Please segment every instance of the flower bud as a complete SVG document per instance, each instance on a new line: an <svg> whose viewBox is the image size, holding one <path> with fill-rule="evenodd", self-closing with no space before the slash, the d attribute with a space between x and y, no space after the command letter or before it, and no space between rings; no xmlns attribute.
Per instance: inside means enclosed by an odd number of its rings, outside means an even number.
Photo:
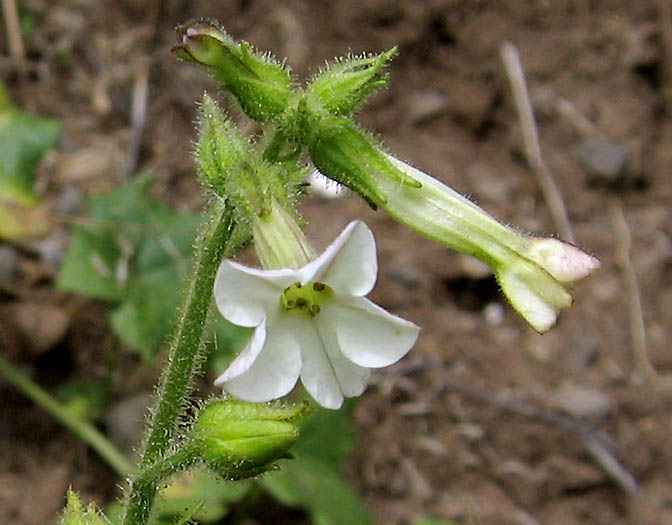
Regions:
<svg viewBox="0 0 672 525"><path fill-rule="evenodd" d="M326 135L328 140L316 142L310 150L312 160L322 173L359 193L368 201L378 205L403 224L425 236L459 251L476 257L492 268L504 294L517 312L537 331L544 332L553 326L561 309L569 307L573 301L567 287L574 282L586 276L599 267L598 260L575 246L555 239L542 239L526 236L506 226L464 197L439 181L403 162L378 150L361 135L355 135L353 129L345 127L340 134ZM391 170L371 152L373 148L396 172Z"/></svg>
<svg viewBox="0 0 672 525"><path fill-rule="evenodd" d="M273 165L263 160L259 146L251 144L239 131L233 123L225 117L215 101L205 94L199 110L199 133L195 151L195 156L199 175L203 183L218 196L227 200L235 211L238 224L248 226L270 215L274 206L282 206L291 211L296 184L292 181L302 181L305 170L295 164Z"/></svg>
<svg viewBox="0 0 672 525"><path fill-rule="evenodd" d="M334 115L347 115L353 112L361 102L377 89L388 84L388 76L381 71L397 53L397 48L395 47L381 54L345 59L330 65L313 79L307 89L308 105L312 107L317 106Z"/></svg>
<svg viewBox="0 0 672 525"><path fill-rule="evenodd" d="M179 26L177 30L181 43L172 49L173 53L186 60L206 67L217 81L221 82L223 89L232 93L248 116L257 121L269 121L285 110L291 91L291 78L289 72L268 55L257 52L246 42L236 43L227 33L212 22L206 21L198 21Z"/></svg>
<svg viewBox="0 0 672 525"><path fill-rule="evenodd" d="M231 399L208 404L199 414L193 428L193 437L200 456L210 467L221 475L230 478L243 478L257 475L269 469L270 463L284 456L298 438L299 431L294 421L306 415L308 408L307 403L297 405L257 404Z"/></svg>

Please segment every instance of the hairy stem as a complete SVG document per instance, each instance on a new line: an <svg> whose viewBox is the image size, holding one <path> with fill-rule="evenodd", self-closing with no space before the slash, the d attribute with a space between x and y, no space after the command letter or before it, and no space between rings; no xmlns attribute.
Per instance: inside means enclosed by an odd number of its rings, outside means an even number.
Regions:
<svg viewBox="0 0 672 525"><path fill-rule="evenodd" d="M232 256L240 244L232 240L234 222L231 208L224 201L215 200L208 211L206 220L196 241L191 277L187 285L174 333L169 344L167 360L156 394L156 399L141 450L139 472L131 482L125 506L124 524L140 525L146 523L159 482L158 478L145 478L146 471L158 463L174 442L174 435L201 361L204 342L203 334L212 298L214 281L218 265L224 256Z"/></svg>
<svg viewBox="0 0 672 525"><path fill-rule="evenodd" d="M132 482L127 510L123 524L145 524L148 520L156 494L168 477L177 472L186 469L198 460L198 453L190 443L182 449L142 469Z"/></svg>
<svg viewBox="0 0 672 525"><path fill-rule="evenodd" d="M155 462L170 446L180 415L198 369L202 347L202 334L205 326L212 297L215 274L220 261L231 248L228 243L234 226L231 210L221 201L215 201L209 212L208 217L196 241L194 259L192 265L192 276L188 284L174 333L170 341L167 360L156 394L156 399L141 455L141 466L146 466Z"/></svg>

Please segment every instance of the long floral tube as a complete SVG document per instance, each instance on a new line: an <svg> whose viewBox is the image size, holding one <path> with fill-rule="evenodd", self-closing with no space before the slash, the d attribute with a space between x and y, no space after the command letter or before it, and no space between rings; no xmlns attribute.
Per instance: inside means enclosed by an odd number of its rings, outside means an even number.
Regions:
<svg viewBox="0 0 672 525"><path fill-rule="evenodd" d="M422 184L421 188L399 183L388 177L377 177L376 182L385 199L380 206L396 219L419 233L459 251L475 256L492 267L503 292L516 310L539 332L545 332L553 326L561 309L569 307L573 302L567 285L588 275L601 265L596 258L573 245L553 238L539 238L522 234L502 224L466 198L425 173L391 156L385 156L396 169Z"/></svg>

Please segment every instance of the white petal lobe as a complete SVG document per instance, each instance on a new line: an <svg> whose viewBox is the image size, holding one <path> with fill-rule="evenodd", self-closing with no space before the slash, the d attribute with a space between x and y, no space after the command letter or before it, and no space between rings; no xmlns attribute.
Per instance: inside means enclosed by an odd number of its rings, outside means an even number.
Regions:
<svg viewBox="0 0 672 525"><path fill-rule="evenodd" d="M296 333L301 349L302 366L301 373L301 379L306 389L321 406L332 409L337 409L341 407L344 397L334 370L327 354L326 349L314 323L306 323Z"/></svg>
<svg viewBox="0 0 672 525"><path fill-rule="evenodd" d="M377 275L377 261L375 241L371 230L362 222L356 221L351 234L340 250L327 265L320 269L315 279L326 283L341 294L345 294L360 297L369 293L375 284Z"/></svg>
<svg viewBox="0 0 672 525"><path fill-rule="evenodd" d="M259 355L263 348L267 338L266 324L264 320L255 330L250 339L245 347L224 372L213 382L217 386L222 386L227 382L247 372Z"/></svg>
<svg viewBox="0 0 672 525"><path fill-rule="evenodd" d="M257 358L245 373L226 382L222 385L230 394L241 399L252 402L264 402L281 397L290 392L297 382L301 368L301 358L297 342L291 330L283 322L275 322L268 327L268 334L264 345Z"/></svg>
<svg viewBox="0 0 672 525"><path fill-rule="evenodd" d="M365 298L353 298L341 307L329 307L329 313L336 324L336 330L338 341L343 353L350 360L361 367L376 368L388 366L396 362L404 356L416 342L420 329L417 325L389 313Z"/></svg>
<svg viewBox="0 0 672 525"><path fill-rule="evenodd" d="M278 289L273 282L245 270L251 270L226 259L220 266L215 279L214 292L216 304L223 317L232 323L239 326L250 327L258 326L266 316L266 311L273 305L277 304L279 295Z"/></svg>

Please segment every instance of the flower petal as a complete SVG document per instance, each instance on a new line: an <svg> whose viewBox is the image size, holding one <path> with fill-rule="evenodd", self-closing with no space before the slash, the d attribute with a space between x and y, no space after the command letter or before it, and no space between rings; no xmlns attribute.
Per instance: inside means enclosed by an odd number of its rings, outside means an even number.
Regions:
<svg viewBox="0 0 672 525"><path fill-rule="evenodd" d="M417 325L389 313L365 298L352 298L341 301L337 304L323 308L319 316L329 316L331 322L335 324L339 345L344 355L355 364L365 367L374 368L384 367L393 364L406 354L416 342L420 329Z"/></svg>
<svg viewBox="0 0 672 525"><path fill-rule="evenodd" d="M544 333L554 326L557 320L561 307L565 307L571 304L571 297L566 293L560 297L564 302L559 302L555 303L542 296L513 272L498 274L498 281L503 291L513 308L536 330L540 333Z"/></svg>
<svg viewBox="0 0 672 525"><path fill-rule="evenodd" d="M268 335L261 351L253 362L244 373L225 382L220 381L221 377L215 382L232 395L249 402L264 402L281 397L290 392L295 385L301 369L301 356L297 342L289 324L282 319L277 319L268 328Z"/></svg>
<svg viewBox="0 0 672 525"><path fill-rule="evenodd" d="M361 395L365 390L370 373L369 369L355 364L344 356L339 345L335 329L324 317L318 315L317 320L318 332L325 347L327 355L338 381L341 391L345 397L355 397Z"/></svg>
<svg viewBox="0 0 672 525"><path fill-rule="evenodd" d="M300 375L305 388L320 405L326 408L337 409L341 407L344 397L336 375L328 357L324 343L313 322L305 321L295 332L301 351L302 366Z"/></svg>
<svg viewBox="0 0 672 525"><path fill-rule="evenodd" d="M353 220L321 255L315 260L299 270L303 284L315 280L324 282L336 290L338 294L351 295L359 297L368 294L374 286L377 275L377 262L375 242L372 232L365 223Z"/></svg>
<svg viewBox="0 0 672 525"><path fill-rule="evenodd" d="M257 326L245 347L229 366L214 382L215 386L221 386L228 381L240 376L248 370L258 357L264 346L267 337L266 322L264 320Z"/></svg>
<svg viewBox="0 0 672 525"><path fill-rule="evenodd" d="M281 291L286 287L300 279L296 270L287 269L277 270L260 270L246 267L230 260L224 260L219 268L215 279L214 293L217 306L223 317L237 326L252 327L258 326L266 316L269 311L273 311L277 307Z"/></svg>
<svg viewBox="0 0 672 525"><path fill-rule="evenodd" d="M528 238L529 247L523 254L538 264L560 282L565 283L571 283L587 276L600 267L600 261L596 258L574 245L554 238Z"/></svg>

